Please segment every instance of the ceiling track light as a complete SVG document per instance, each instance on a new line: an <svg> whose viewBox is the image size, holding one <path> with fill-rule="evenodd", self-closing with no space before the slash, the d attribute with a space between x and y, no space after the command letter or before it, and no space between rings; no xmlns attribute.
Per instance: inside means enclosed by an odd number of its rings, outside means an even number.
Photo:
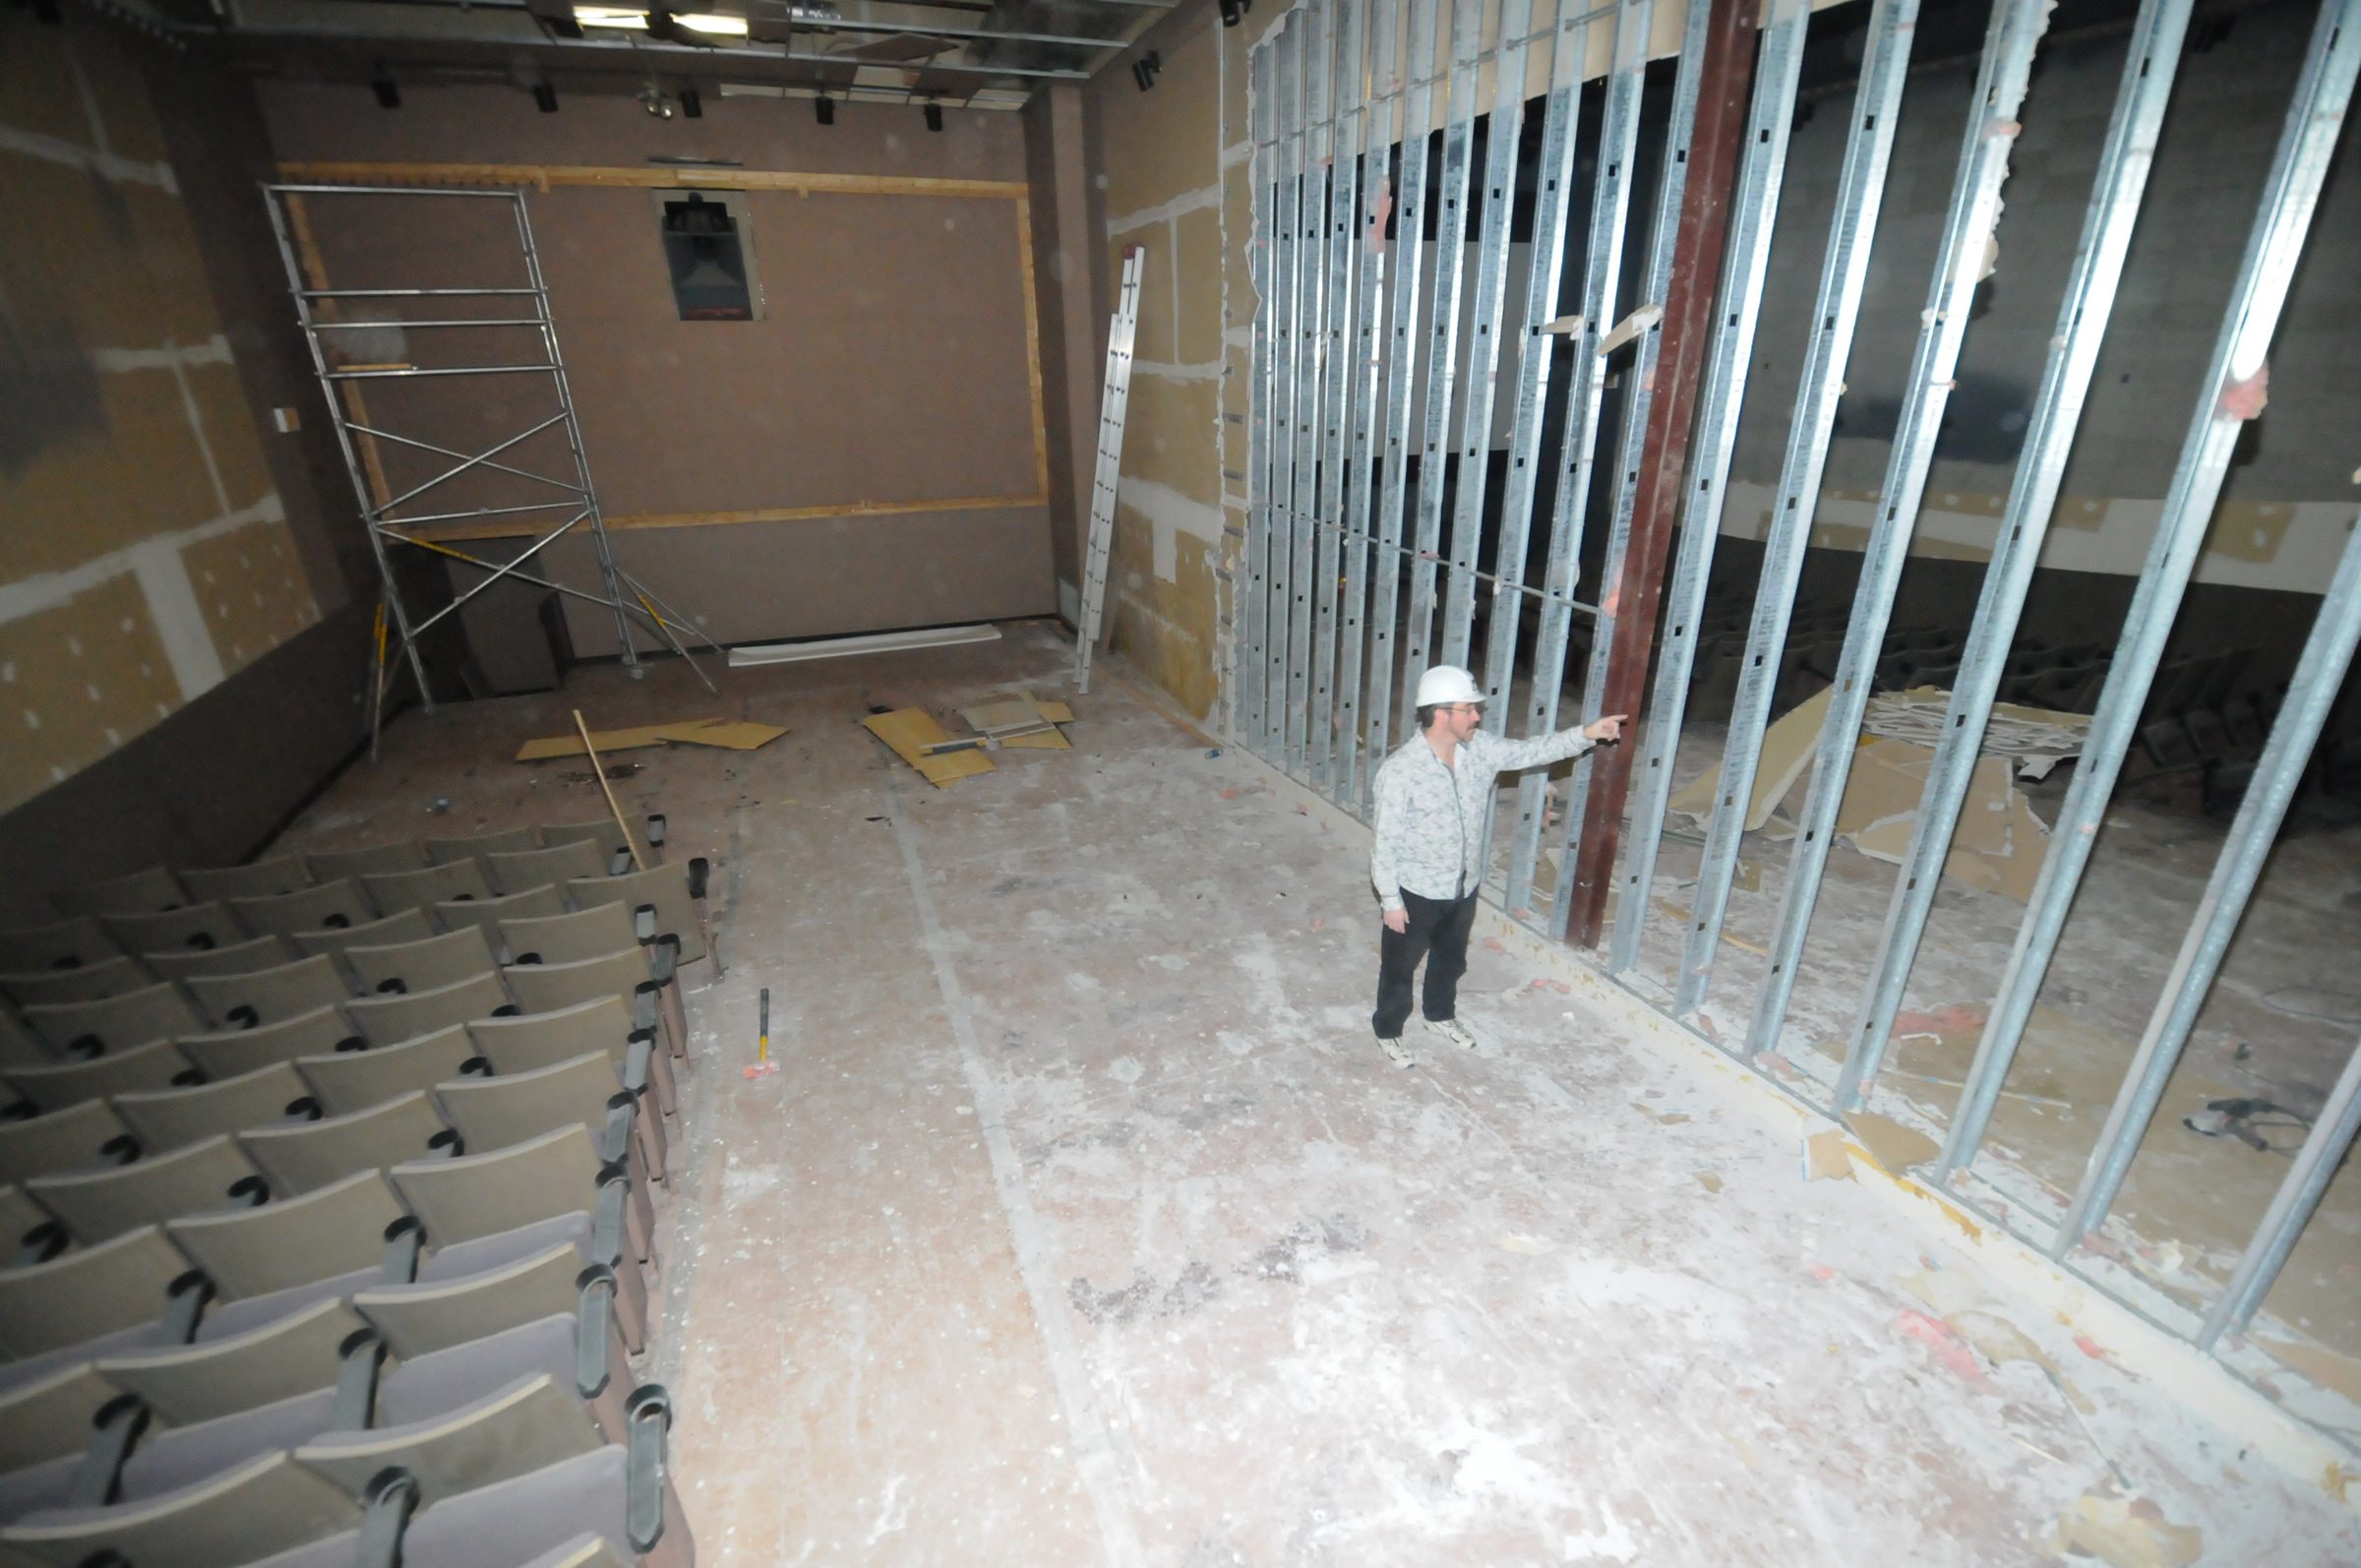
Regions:
<svg viewBox="0 0 2361 1568"><path fill-rule="evenodd" d="M383 66L379 65L374 70L370 85L378 102L383 109L392 110L400 107L400 96L398 84Z"/></svg>
<svg viewBox="0 0 2361 1568"><path fill-rule="evenodd" d="M690 119L702 118L701 96L693 85L684 84L678 92L678 101L683 117Z"/></svg>
<svg viewBox="0 0 2361 1568"><path fill-rule="evenodd" d="M1139 90L1143 92L1150 90L1162 69L1160 52L1152 49L1132 64L1131 73Z"/></svg>
<svg viewBox="0 0 2361 1568"><path fill-rule="evenodd" d="M832 126L835 122L835 100L822 92L815 98L815 111L817 123L822 126Z"/></svg>
<svg viewBox="0 0 2361 1568"><path fill-rule="evenodd" d="M545 81L532 85L530 91L541 113L558 113L559 104L554 86Z"/></svg>
<svg viewBox="0 0 2361 1568"><path fill-rule="evenodd" d="M1233 28L1239 26L1246 12L1250 11L1252 0L1219 0L1219 12L1222 25L1226 28Z"/></svg>
<svg viewBox="0 0 2361 1568"><path fill-rule="evenodd" d="M937 102L930 101L924 107L924 117L927 128L930 132L939 133L943 126L943 118L941 106Z"/></svg>

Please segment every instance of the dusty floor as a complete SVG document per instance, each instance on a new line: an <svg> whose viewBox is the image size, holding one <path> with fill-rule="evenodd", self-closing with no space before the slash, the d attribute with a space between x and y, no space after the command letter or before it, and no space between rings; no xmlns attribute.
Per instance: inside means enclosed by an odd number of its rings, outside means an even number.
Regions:
<svg viewBox="0 0 2361 1568"><path fill-rule="evenodd" d="M873 703L949 706L1014 685L1060 691L1064 650L1045 628L1016 627L1001 644L725 673L719 701L671 664L636 686L612 669L577 672L568 692L399 719L379 764L348 771L288 834L304 847L593 815L597 786L580 763L506 760L579 704L597 727L709 713L749 714L792 731L761 753L636 752L626 802L669 813L676 856L712 855L721 964L690 976L698 1059L683 1080L688 1157L667 1206L666 1327L653 1368L679 1399L674 1463L707 1563L1519 1564L2034 1563L2051 1559L2054 1522L2079 1508L2164 1546L2166 1526L2201 1533L2205 1562L2317 1564L2361 1557L2352 1514L2308 1478L2280 1473L2047 1316L1997 1298L1974 1265L1844 1181L1800 1182L1795 1157L1680 1051L1619 1034L1506 950L1480 950L1462 996L1489 1049L1395 1070L1366 1038L1375 929L1359 831L1299 811L1258 761L1186 732L1111 679L1075 704L1074 751L1003 753L999 771L936 792L856 726ZM764 986L783 1071L744 1079Z"/></svg>
<svg viewBox="0 0 2361 1568"><path fill-rule="evenodd" d="M2361 828L2310 806L2296 815L2273 856L2108 1225L2086 1262L2162 1313L2204 1314L2265 1211L2306 1127L2297 1117L2271 1117L2267 1149L2191 1131L2182 1120L2217 1099L2261 1098L2309 1117L2352 1052L2361 1012L2348 962L2361 941ZM2220 850L2227 820L2201 816L2168 777L2124 789L2113 808L1971 1179L1987 1202L2034 1236L2045 1235L2077 1184ZM1873 1103L1940 1136L1951 1115L2026 905L1947 880L1938 897ZM1786 1051L1799 1072L1826 1088L1848 1036L1899 872L1839 842L1832 850L1789 1018ZM2332 1374L2361 1399L2361 1168L2347 1162L2265 1305L2264 1341L2323 1348L2343 1358ZM1792 846L1750 832L1740 854L1753 874L1735 891L1706 1015L1726 1041L1744 1037L1785 887ZM1668 992L1680 958L1681 924L1662 911L1690 906L1700 850L1694 839L1668 838L1660 860L1642 971ZM1702 725L1685 736L1676 766L1684 779L1720 759L1719 729ZM2029 789L2038 815L2054 818L2065 785L2063 770ZM2361 1442L2361 1406L2312 1411Z"/></svg>

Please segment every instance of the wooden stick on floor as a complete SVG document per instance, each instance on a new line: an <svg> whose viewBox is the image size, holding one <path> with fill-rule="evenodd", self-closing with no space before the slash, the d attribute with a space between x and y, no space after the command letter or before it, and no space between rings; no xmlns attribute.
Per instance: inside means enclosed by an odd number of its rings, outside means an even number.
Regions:
<svg viewBox="0 0 2361 1568"><path fill-rule="evenodd" d="M642 871L646 869L638 849L637 841L626 822L617 804L582 716L578 710L574 710L573 714L589 759L611 813L624 835L636 870Z"/></svg>

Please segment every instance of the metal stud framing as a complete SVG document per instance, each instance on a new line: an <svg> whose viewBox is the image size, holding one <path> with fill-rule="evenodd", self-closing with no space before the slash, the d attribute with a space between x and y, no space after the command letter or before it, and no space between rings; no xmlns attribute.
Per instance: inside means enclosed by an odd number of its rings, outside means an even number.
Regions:
<svg viewBox="0 0 2361 1568"><path fill-rule="evenodd" d="M1650 0L1625 0L1616 7L1612 69L1608 80L1587 246L1564 440L1552 506L1532 687L1526 704L1526 735L1539 735L1554 729L1576 607L1574 597L1604 393L1605 356L1599 350L1617 299L1629 203L1629 186L1652 8ZM1545 814L1545 780L1536 771L1519 776L1507 883L1509 908L1530 908Z"/></svg>
<svg viewBox="0 0 2361 1568"><path fill-rule="evenodd" d="M1803 0L1781 0L1762 32L1753 110L1747 126L1725 285L1702 396L1693 450L1699 455L1685 491L1681 536L1665 609L1657 682L1641 737L1640 788L1632 810L1632 840L1606 967L1615 974L1634 970L1652 899L1642 894L1653 885L1712 560L1753 350L1776 213L1785 173L1809 10Z"/></svg>
<svg viewBox="0 0 2361 1568"><path fill-rule="evenodd" d="M1506 285L1515 166L1521 137L1526 72L1524 39L1531 26L1531 0L1501 0L1499 27L1501 43L1494 60L1495 90L1488 122L1468 375L1458 452L1439 662L1467 665L1481 545L1494 397L1499 362L1502 304Z"/></svg>
<svg viewBox="0 0 2361 1568"><path fill-rule="evenodd" d="M1483 8L1471 3L1452 7L1453 56L1435 218L1436 243L1425 358L1426 375L1409 598L1403 644L1406 672L1413 675L1430 661L1443 505L1448 476L1448 429L1456 383L1466 217ZM1397 717L1406 735L1410 731L1415 701L1415 681L1405 678Z"/></svg>
<svg viewBox="0 0 2361 1568"><path fill-rule="evenodd" d="M1330 779L1333 750L1331 694L1336 661L1341 530L1332 519L1348 517L1344 497L1352 490L1345 458L1354 382L1354 310L1359 301L1353 280L1359 246L1356 232L1361 126L1365 116L1365 71L1362 52L1362 7L1347 4L1336 9L1334 77L1337 122L1331 159L1324 251L1326 257L1328 317L1325 335L1319 507L1314 515L1316 599L1313 608L1313 655L1308 672L1309 720L1305 775L1325 789Z"/></svg>
<svg viewBox="0 0 2361 1568"><path fill-rule="evenodd" d="M2243 1330L2272 1285L2361 1127L2361 1045L2356 1045L2252 1239L2196 1338L2201 1349L2211 1349L2225 1330Z"/></svg>
<svg viewBox="0 0 2361 1568"><path fill-rule="evenodd" d="M1342 522L1345 550L1345 585L1340 628L1340 653L1335 682L1335 765L1328 783L1337 802L1357 809L1361 800L1361 703L1372 546L1368 534L1383 339L1380 329L1387 256L1383 227L1391 197L1389 151L1397 135L1392 120L1401 96L1399 0L1379 0L1372 13L1370 45L1374 56L1367 108L1362 117L1360 175L1362 198L1353 216L1359 241L1359 270L1349 344L1354 417ZM1379 565L1389 573L1395 566L1390 556L1380 556Z"/></svg>
<svg viewBox="0 0 2361 1568"><path fill-rule="evenodd" d="M1249 498L1241 645L1235 664L1235 706L1241 733L1259 739L1266 734L1266 692L1270 660L1267 646L1270 595L1269 556L1272 533L1272 393L1274 310L1257 310L1251 330L1249 372ZM1249 124L1252 147L1249 164L1256 239L1247 252L1250 276L1257 299L1276 303L1271 236L1275 232L1277 166L1272 46L1257 46L1249 61Z"/></svg>
<svg viewBox="0 0 2361 1568"><path fill-rule="evenodd" d="M1295 524L1296 411L1299 330L1298 267L1303 141L1302 67L1305 28L1290 23L1272 43L1273 92L1277 121L1273 215L1267 237L1271 255L1270 317L1269 512L1271 520L1266 548L1267 604L1262 752L1275 758L1282 756L1287 732L1291 570Z"/></svg>
<svg viewBox="0 0 2361 1568"><path fill-rule="evenodd" d="M1916 521L1976 290L1983 274L2036 46L2047 26L2052 0L2000 0L1993 8L1943 233L1879 501L1791 853L1788 876L1748 1041L1749 1053L1777 1047L1800 960L1909 543ZM1863 1075L1874 1070L1884 1041L1855 1037L1840 1072L1835 1099L1842 1108L1855 1105Z"/></svg>
<svg viewBox="0 0 2361 1568"><path fill-rule="evenodd" d="M1684 29L1647 267L1634 312L1655 311L1658 321L1640 328L1631 364L1624 374L1623 426L1600 581L1611 585L1622 577L1644 467L1643 435L1648 427L1664 337L1661 317L1671 286L1692 141L1696 126L1704 55L1709 37L1713 0L1688 0ZM1565 936L1576 903L1577 836L1584 818L1592 768L1588 755L1577 761L1566 793L1558 883L1551 927ZM1602 702L1616 618L1616 602L1603 593L1594 621L1580 711L1585 724L1603 716ZM1628 133L1636 148L1636 118Z"/></svg>
<svg viewBox="0 0 2361 1568"><path fill-rule="evenodd" d="M1398 154L1399 198L1396 206L1381 465L1376 531L1374 591L1368 617L1370 642L1367 694L1363 706L1369 780L1389 747L1395 670L1399 655L1394 636L1399 612L1401 532L1405 506L1411 396L1423 253L1422 240L1427 184L1426 149L1436 68L1436 0L1409 0L1409 83ZM1365 811L1368 785L1364 783L1362 802Z"/></svg>
<svg viewBox="0 0 2361 1568"><path fill-rule="evenodd" d="M1693 1016L1705 999L1721 934L1795 594L1867 272L1915 20L1917 0L1876 0L1838 190L1836 213L1811 319L1804 370L1791 423L1721 771L1721 795L1711 820L1673 1002L1675 1016Z"/></svg>
<svg viewBox="0 0 2361 1568"><path fill-rule="evenodd" d="M2180 598L2212 516L2243 419L2223 407L2224 392L2262 371L2342 124L2361 58L2361 0L2330 0L2321 12L2264 193L2149 552L2127 613L2123 634L2096 708L2083 756L2052 830L2051 843L1967 1079L1968 1088L1948 1131L1937 1169L1944 1177L1973 1157L2039 992L2180 605Z"/></svg>
<svg viewBox="0 0 2361 1568"><path fill-rule="evenodd" d="M1543 417L1555 362L1554 335L1549 332L1561 287L1568 209L1575 165L1576 122L1580 86L1567 62L1579 60L1587 30L1585 23L1561 26L1544 105L1526 295L1526 315L1519 342L1518 380L1502 497L1494 597L1482 681L1488 704L1502 711L1510 698L1519 625L1524 601L1524 575L1541 460Z"/></svg>
<svg viewBox="0 0 2361 1568"><path fill-rule="evenodd" d="M2085 1175L2058 1227L2052 1249L2062 1254L2103 1220L2121 1187L2258 881L2318 738L2341 688L2361 630L2361 527L2349 534L2342 559L2291 679L2289 689L2178 954L2094 1147Z"/></svg>
<svg viewBox="0 0 2361 1568"><path fill-rule="evenodd" d="M1481 0L1309 0L1252 57L1253 264L1263 302L1252 358L1254 419L1246 580L1237 713L1247 744L1364 815L1374 766L1409 718L1409 683L1427 662L1482 658L1485 694L1504 709L1520 680L1531 681L1513 729L1555 727L1575 614L1595 615L1603 650L1613 622L1575 597L1609 362L1600 342L1630 306L1660 303L1680 219L1681 153L1699 101L1693 49L1673 81L1663 175L1634 189L1653 0L1498 0L1498 35L1487 52ZM2326 0L2089 737L1941 1154L1935 1183L1984 1213L1952 1183L1972 1161L2058 941L2245 421L2222 397L2261 371L2361 68L2361 0ZM2193 0L2142 0L2087 212L1904 870L1828 1110L1856 1106L1877 1079L2092 383L2172 88ZM1820 890L1840 804L1935 452L2047 10L2042 0L1997 0L1745 1056L1777 1049ZM1691 1020L1707 997L1839 398L1843 394L1908 67L1918 0L1874 0L1756 587L1720 785L1667 1005ZM1775 0L1763 22L1604 968L1636 979L1710 573L1747 392L1809 22L1807 0ZM2332 582L2194 921L2062 1224L2034 1240L2071 1262L2076 1243L2106 1218L2249 898L2361 634L2361 532ZM2192 1337L2208 1348L2253 1318L2361 1123L2358 1047L2228 1284ZM1648 418L1657 332L1643 323L1627 363L1615 482L1599 502L1608 579L1632 530L1635 481L1674 437ZM1612 23L1590 211L1573 238L1573 187L1590 27ZM1530 922L1543 836L1543 781L1521 779L1504 903ZM1531 249L1521 318L1506 320L1521 122L1540 115ZM1636 290L1625 287L1629 208L1636 195L1654 208L1647 266ZM1494 392L1514 388L1497 509L1486 508ZM1524 57L1550 50L1548 86L1525 101ZM1543 463L1552 465L1546 534L1534 540ZM1544 420L1563 355L1563 431ZM1573 321L1554 320L1578 244ZM1472 167L1480 95L1488 96L1485 156ZM1561 882L1574 864L1580 796L1569 813ZM1481 178L1482 220L1467 233L1470 180ZM1526 599L1535 600L1535 646L1520 656ZM1707 0L1685 0L1687 39L1698 33Z"/></svg>
<svg viewBox="0 0 2361 1568"><path fill-rule="evenodd" d="M1953 694L1887 919L1879 956L1849 1040L1874 1044L1861 1071L1870 1073L1894 1024L1978 756L1997 689L2062 484L2066 461L2112 309L2178 62L2192 0L2147 0L2136 20L2088 211L1991 562L1986 571Z"/></svg>
<svg viewBox="0 0 2361 1568"><path fill-rule="evenodd" d="M1303 777L1312 660L1310 656L1313 601L1334 591L1314 580L1315 539L1321 490L1319 422L1321 376L1326 347L1326 224L1324 205L1333 131L1330 115L1335 9L1327 0L1309 0L1301 13L1304 26L1301 56L1302 112L1304 121L1295 211L1297 340L1293 357L1292 439L1294 448L1293 500L1289 520L1287 700L1282 740L1287 768Z"/></svg>

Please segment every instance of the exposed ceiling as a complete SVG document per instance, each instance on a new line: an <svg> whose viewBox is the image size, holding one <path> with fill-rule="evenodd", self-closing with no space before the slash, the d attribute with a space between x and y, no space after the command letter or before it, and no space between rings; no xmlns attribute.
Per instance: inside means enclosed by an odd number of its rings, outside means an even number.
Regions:
<svg viewBox="0 0 2361 1568"><path fill-rule="evenodd" d="M570 90L638 90L651 80L692 82L704 90L775 92L1013 109L1045 83L1084 80L1161 19L1180 0L677 0L651 5L626 0L576 4L573 0L102 0L186 36L208 35L237 65L263 73L333 80L428 83L502 80L527 88L544 81Z"/></svg>

